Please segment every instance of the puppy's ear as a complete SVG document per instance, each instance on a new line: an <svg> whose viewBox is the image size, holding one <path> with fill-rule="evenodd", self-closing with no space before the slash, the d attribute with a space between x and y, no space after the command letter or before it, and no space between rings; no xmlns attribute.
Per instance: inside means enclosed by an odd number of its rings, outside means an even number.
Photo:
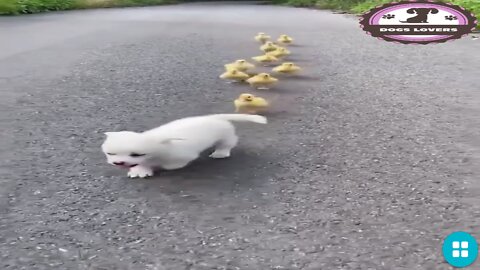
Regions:
<svg viewBox="0 0 480 270"><path fill-rule="evenodd" d="M181 141L186 139L180 138L167 138L165 139L161 139L160 142L162 144L169 144L174 141Z"/></svg>

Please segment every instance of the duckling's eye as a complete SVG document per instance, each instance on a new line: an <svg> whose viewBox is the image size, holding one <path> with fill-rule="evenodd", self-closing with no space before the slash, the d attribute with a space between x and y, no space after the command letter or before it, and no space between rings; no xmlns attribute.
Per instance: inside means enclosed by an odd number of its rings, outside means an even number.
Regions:
<svg viewBox="0 0 480 270"><path fill-rule="evenodd" d="M131 153L129 156L132 157L139 157L147 155L145 154Z"/></svg>
<svg viewBox="0 0 480 270"><path fill-rule="evenodd" d="M268 78L270 76L268 75L264 75L264 78Z"/></svg>
<svg viewBox="0 0 480 270"><path fill-rule="evenodd" d="M236 70L232 70L232 74L236 74L238 72Z"/></svg>
<svg viewBox="0 0 480 270"><path fill-rule="evenodd" d="M239 63L244 63L246 61L244 60L239 60Z"/></svg>

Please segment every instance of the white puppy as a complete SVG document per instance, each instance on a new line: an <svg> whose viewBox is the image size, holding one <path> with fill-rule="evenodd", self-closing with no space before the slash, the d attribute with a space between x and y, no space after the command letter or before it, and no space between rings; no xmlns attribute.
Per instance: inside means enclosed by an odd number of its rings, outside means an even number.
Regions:
<svg viewBox="0 0 480 270"><path fill-rule="evenodd" d="M235 129L230 121L253 122L263 124L267 124L267 119L259 115L237 114L216 114L210 115L184 118L176 120L156 128L140 133L130 131L106 132L106 139L102 145L102 149L106 156L108 163L121 167L129 168L128 176L133 178L138 177L142 178L152 176L154 169L160 168L167 170L181 169L197 158L201 152L215 145L215 150L209 157L216 158L225 158L230 156L231 149L236 146L238 139L235 133Z"/></svg>

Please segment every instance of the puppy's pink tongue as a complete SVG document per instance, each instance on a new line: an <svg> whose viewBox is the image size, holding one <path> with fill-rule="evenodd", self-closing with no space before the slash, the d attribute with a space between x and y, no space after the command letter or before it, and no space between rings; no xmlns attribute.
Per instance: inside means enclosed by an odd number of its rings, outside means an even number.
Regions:
<svg viewBox="0 0 480 270"><path fill-rule="evenodd" d="M132 168L138 165L136 164L131 164L133 165L127 164L123 164L121 165L115 165L118 167L126 169Z"/></svg>

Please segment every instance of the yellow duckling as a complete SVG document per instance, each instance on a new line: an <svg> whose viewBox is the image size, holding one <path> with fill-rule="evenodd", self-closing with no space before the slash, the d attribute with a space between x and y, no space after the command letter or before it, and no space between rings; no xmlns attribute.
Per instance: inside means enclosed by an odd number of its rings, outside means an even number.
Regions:
<svg viewBox="0 0 480 270"><path fill-rule="evenodd" d="M271 37L262 32L260 32L254 37L256 41L263 43L264 43L271 39Z"/></svg>
<svg viewBox="0 0 480 270"><path fill-rule="evenodd" d="M225 66L226 70L231 70L233 69L244 72L248 70L248 69L252 69L256 66L252 64L243 59L239 59L232 63L226 64Z"/></svg>
<svg viewBox="0 0 480 270"><path fill-rule="evenodd" d="M244 81L250 77L249 75L245 73L235 69L232 69L228 70L219 76L222 79L233 81Z"/></svg>
<svg viewBox="0 0 480 270"><path fill-rule="evenodd" d="M252 57L252 59L258 62L263 63L270 63L278 61L278 58L275 57L271 55L266 54L264 55Z"/></svg>
<svg viewBox="0 0 480 270"><path fill-rule="evenodd" d="M287 49L282 47L277 47L277 49L273 51L269 52L268 52L265 54L271 55L277 58L283 57L288 55L292 53Z"/></svg>
<svg viewBox="0 0 480 270"><path fill-rule="evenodd" d="M269 103L263 98L254 96L254 95L247 93L242 93L238 98L234 100L235 112L244 113L256 114L265 110L269 107Z"/></svg>
<svg viewBox="0 0 480 270"><path fill-rule="evenodd" d="M278 73L293 74L298 72L302 69L300 67L291 62L285 62L280 65L274 68L273 67L273 71Z"/></svg>
<svg viewBox="0 0 480 270"><path fill-rule="evenodd" d="M283 34L276 40L280 43L285 45L293 43L293 39L287 35Z"/></svg>
<svg viewBox="0 0 480 270"><path fill-rule="evenodd" d="M266 73L260 73L246 80L251 86L257 89L269 89L269 87L277 83L278 79L271 76L270 74Z"/></svg>
<svg viewBox="0 0 480 270"><path fill-rule="evenodd" d="M273 51L277 49L277 46L272 42L269 41L267 42L263 45L260 47L260 51L261 50L265 52L268 52Z"/></svg>

